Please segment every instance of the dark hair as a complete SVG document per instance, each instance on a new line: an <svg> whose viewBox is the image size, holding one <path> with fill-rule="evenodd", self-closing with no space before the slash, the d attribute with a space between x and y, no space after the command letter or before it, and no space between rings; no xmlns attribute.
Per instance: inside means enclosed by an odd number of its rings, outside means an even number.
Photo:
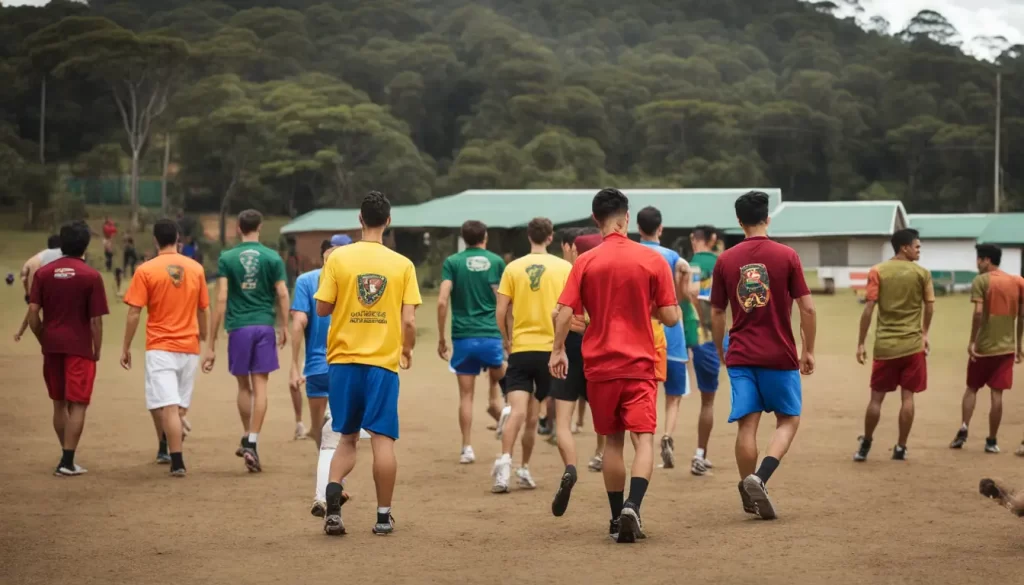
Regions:
<svg viewBox="0 0 1024 585"><path fill-rule="evenodd" d="M241 212L238 217L238 226L242 234L245 235L249 234L259 229L263 221L263 217L261 213L254 209L248 209Z"/></svg>
<svg viewBox="0 0 1024 585"><path fill-rule="evenodd" d="M914 241L919 239L920 234L917 230L910 228L896 230L891 239L891 244L895 253L899 253L900 249L904 246L911 245Z"/></svg>
<svg viewBox="0 0 1024 585"><path fill-rule="evenodd" d="M47 249L55 249L60 247L61 243L60 236L56 234L49 236L47 242Z"/></svg>
<svg viewBox="0 0 1024 585"><path fill-rule="evenodd" d="M736 217L743 226L755 226L766 222L769 214L769 198L767 194L757 191L751 191L737 198L735 205Z"/></svg>
<svg viewBox="0 0 1024 585"><path fill-rule="evenodd" d="M629 210L628 199L620 190L613 188L607 188L598 192L595 196L592 203L592 212L596 220L600 223L602 223L611 217L625 214Z"/></svg>
<svg viewBox="0 0 1024 585"><path fill-rule="evenodd" d="M60 241L61 251L63 255L73 257L83 257L89 245L91 238L91 231L88 225L83 221L76 221L63 226L60 231Z"/></svg>
<svg viewBox="0 0 1024 585"><path fill-rule="evenodd" d="M589 235L600 234L600 230L597 228L592 226L590 227L579 228L579 233L577 234L577 238L581 236Z"/></svg>
<svg viewBox="0 0 1024 585"><path fill-rule="evenodd" d="M662 224L662 214L658 209L652 206L649 206L642 209L637 213L636 220L641 233L648 236L654 236Z"/></svg>
<svg viewBox="0 0 1024 585"><path fill-rule="evenodd" d="M703 242L710 242L712 238L717 238L717 231L712 225L697 225L691 232L694 239Z"/></svg>
<svg viewBox="0 0 1024 585"><path fill-rule="evenodd" d="M562 245L571 246L579 235L581 235L581 228L570 227L560 230L559 237L560 242Z"/></svg>
<svg viewBox="0 0 1024 585"><path fill-rule="evenodd" d="M976 245L977 257L979 259L988 259L994 266L999 266L1001 262L1002 252L1001 248L993 244L981 244Z"/></svg>
<svg viewBox="0 0 1024 585"><path fill-rule="evenodd" d="M158 246L163 248L177 244L179 232L176 222L169 219L160 219L154 223L153 230L153 234Z"/></svg>
<svg viewBox="0 0 1024 585"><path fill-rule="evenodd" d="M366 227L371 228L377 228L385 225L390 217L391 205L389 201L385 195L378 191L370 191L364 198L360 207L360 214Z"/></svg>
<svg viewBox="0 0 1024 585"><path fill-rule="evenodd" d="M549 219L542 217L536 217L530 221L527 227L527 235L532 243L540 245L544 244L548 238L552 236L553 232L553 224Z"/></svg>
<svg viewBox="0 0 1024 585"><path fill-rule="evenodd" d="M328 239L326 239L321 242L320 248L320 252L321 256L329 249L333 247L331 241Z"/></svg>
<svg viewBox="0 0 1024 585"><path fill-rule="evenodd" d="M487 226L482 222L475 220L466 220L461 227L461 237L467 246L477 246L483 243L487 234Z"/></svg>

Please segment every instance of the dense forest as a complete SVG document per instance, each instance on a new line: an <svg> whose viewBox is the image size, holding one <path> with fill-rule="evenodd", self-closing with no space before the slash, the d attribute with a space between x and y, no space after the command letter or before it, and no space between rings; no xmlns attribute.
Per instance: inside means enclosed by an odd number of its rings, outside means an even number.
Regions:
<svg viewBox="0 0 1024 585"><path fill-rule="evenodd" d="M27 210L30 222L72 204L62 186L67 177L139 176L164 178L165 206L193 211L234 210L251 204L271 213L296 213L323 206L352 206L371 187L387 192L396 203L412 203L470 188L779 186L789 200L901 199L913 212L992 211L995 176L996 76L1002 72L1002 162L1024 153L1024 48L998 39L980 39L999 55L990 62L964 54L956 29L937 12L923 11L906 26L894 27L880 18L843 17L861 12L856 0L809 3L792 0L366 0L90 0L89 5L57 0L44 7L0 7L0 204ZM1024 167L1007 164L1002 173L1002 210L1024 209Z"/></svg>

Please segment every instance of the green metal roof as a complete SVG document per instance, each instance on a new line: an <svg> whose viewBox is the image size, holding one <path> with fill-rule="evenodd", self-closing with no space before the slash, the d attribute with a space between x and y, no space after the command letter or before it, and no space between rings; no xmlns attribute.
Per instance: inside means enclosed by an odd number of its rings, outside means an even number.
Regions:
<svg viewBox="0 0 1024 585"><path fill-rule="evenodd" d="M975 240L980 237L995 216L994 214L909 214L910 226L920 232L921 239L966 239Z"/></svg>
<svg viewBox="0 0 1024 585"><path fill-rule="evenodd" d="M978 243L983 243L1007 245L1024 245L1024 213L1010 213L1006 214L995 214L978 239Z"/></svg>
<svg viewBox="0 0 1024 585"><path fill-rule="evenodd" d="M907 225L907 216L901 201L834 201L832 202L785 202L772 213L769 229L769 236L784 238L806 238L840 236L888 236L893 234L898 225L903 226Z"/></svg>
<svg viewBox="0 0 1024 585"><path fill-rule="evenodd" d="M308 212L295 218L280 230L280 234L288 234L319 231L342 231L360 229L359 214L359 209L334 209L321 209ZM408 227L399 224L415 216L413 211L417 206L400 206L392 208L392 225L396 227Z"/></svg>

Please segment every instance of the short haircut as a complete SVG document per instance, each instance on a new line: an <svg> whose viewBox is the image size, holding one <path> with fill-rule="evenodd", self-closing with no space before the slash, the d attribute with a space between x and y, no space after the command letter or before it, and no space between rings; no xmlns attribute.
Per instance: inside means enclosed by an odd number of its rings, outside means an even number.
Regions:
<svg viewBox="0 0 1024 585"><path fill-rule="evenodd" d="M981 244L976 245L977 259L988 259L994 266L999 266L1001 262L1002 252L1001 248L993 244Z"/></svg>
<svg viewBox="0 0 1024 585"><path fill-rule="evenodd" d="M154 223L153 230L154 237L159 247L163 248L177 244L179 233L177 223L169 219L160 219Z"/></svg>
<svg viewBox="0 0 1024 585"><path fill-rule="evenodd" d="M910 228L896 230L891 239L891 243L894 253L898 253L903 246L910 245L921 236L917 230Z"/></svg>
<svg viewBox="0 0 1024 585"><path fill-rule="evenodd" d="M628 199L622 192L614 188L607 188L598 192L595 196L592 203L592 212L596 220L601 223L614 216L618 216L627 213L629 208Z"/></svg>
<svg viewBox="0 0 1024 585"><path fill-rule="evenodd" d="M47 249L53 249L60 248L61 244L61 240L59 234L49 235L47 242Z"/></svg>
<svg viewBox="0 0 1024 585"><path fill-rule="evenodd" d="M370 191L363 199L360 208L360 213L365 226L371 228L378 228L386 225L390 217L391 205L387 197L379 191Z"/></svg>
<svg viewBox="0 0 1024 585"><path fill-rule="evenodd" d="M578 236L581 235L581 228L569 227L560 230L559 238L561 245L572 246Z"/></svg>
<svg viewBox="0 0 1024 585"><path fill-rule="evenodd" d="M552 236L553 232L553 224L549 219L542 217L536 217L530 221L527 227L527 235L532 243L540 245L544 244L548 238Z"/></svg>
<svg viewBox="0 0 1024 585"><path fill-rule="evenodd" d="M662 214L658 209L652 206L649 206L642 209L637 213L636 220L641 233L648 236L654 236L662 224Z"/></svg>
<svg viewBox="0 0 1024 585"><path fill-rule="evenodd" d="M262 214L258 211L254 209L248 209L241 212L238 217L238 225L239 229L244 236L258 230L262 224L263 218Z"/></svg>
<svg viewBox="0 0 1024 585"><path fill-rule="evenodd" d="M759 191L751 191L739 197L735 203L735 209L737 218L742 225L747 226L754 226L762 224L767 221L769 213L769 198L767 194Z"/></svg>
<svg viewBox="0 0 1024 585"><path fill-rule="evenodd" d="M466 220L461 227L461 237L467 246L477 246L482 244L487 234L487 226L482 222L475 220Z"/></svg>
<svg viewBox="0 0 1024 585"><path fill-rule="evenodd" d="M61 251L63 255L73 257L83 257L89 245L91 238L91 231L88 225L82 221L76 221L63 226L60 231L60 237Z"/></svg>
<svg viewBox="0 0 1024 585"><path fill-rule="evenodd" d="M710 242L712 237L717 237L717 231L712 225L697 225L691 232L695 240L703 242Z"/></svg>
<svg viewBox="0 0 1024 585"><path fill-rule="evenodd" d="M600 230L597 228L592 226L588 227L580 228L577 237L589 235L600 234Z"/></svg>
<svg viewBox="0 0 1024 585"><path fill-rule="evenodd" d="M331 241L328 239L326 239L321 242L320 248L320 252L321 256L329 249L333 247Z"/></svg>

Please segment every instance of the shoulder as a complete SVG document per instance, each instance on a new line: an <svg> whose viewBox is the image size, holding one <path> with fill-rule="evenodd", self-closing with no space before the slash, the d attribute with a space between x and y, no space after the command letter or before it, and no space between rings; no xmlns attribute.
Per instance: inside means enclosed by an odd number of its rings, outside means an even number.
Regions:
<svg viewBox="0 0 1024 585"><path fill-rule="evenodd" d="M463 257L461 251L460 253L452 254L446 257L444 263L449 264L449 263L454 264L458 262L459 258Z"/></svg>
<svg viewBox="0 0 1024 585"><path fill-rule="evenodd" d="M519 268L525 265L527 261L527 257L520 257L522 258L515 259L507 264L507 269Z"/></svg>
<svg viewBox="0 0 1024 585"><path fill-rule="evenodd" d="M314 269L316 270L309 271L298 276L296 280L296 289L300 286L308 286L311 282L318 282L321 269Z"/></svg>
<svg viewBox="0 0 1024 585"><path fill-rule="evenodd" d="M557 257L552 255L553 260L552 261L553 265L557 267L566 271L571 270L572 264L568 261L562 258Z"/></svg>

